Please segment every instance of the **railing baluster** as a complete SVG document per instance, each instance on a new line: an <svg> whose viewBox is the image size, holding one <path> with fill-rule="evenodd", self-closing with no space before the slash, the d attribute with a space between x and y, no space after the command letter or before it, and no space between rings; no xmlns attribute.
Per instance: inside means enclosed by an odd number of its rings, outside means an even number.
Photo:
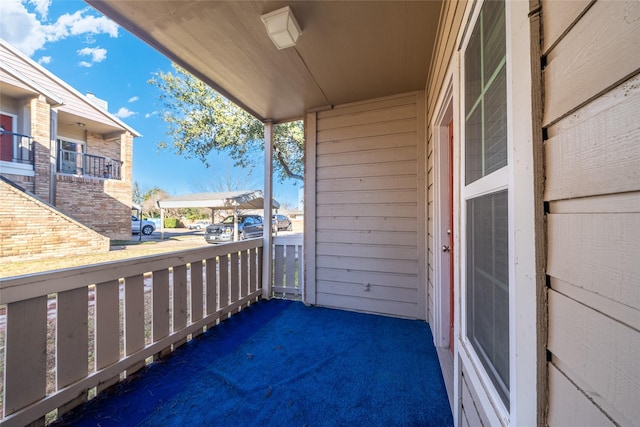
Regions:
<svg viewBox="0 0 640 427"><path fill-rule="evenodd" d="M95 290L95 362L96 372L118 361L121 355L120 348L120 298L119 289L120 285L118 280L113 280L96 285ZM118 382L120 376L118 375L104 381L97 387L97 391L99 392Z"/></svg>
<svg viewBox="0 0 640 427"><path fill-rule="evenodd" d="M286 270L284 286L288 288L296 288L295 271L295 249L296 249L295 245L286 245L286 260L285 258L286 266Z"/></svg>
<svg viewBox="0 0 640 427"><path fill-rule="evenodd" d="M239 269L239 252L232 252L230 258L230 263L231 268L230 277L231 278L230 283L230 295L231 303L238 301L239 297L240 278Z"/></svg>
<svg viewBox="0 0 640 427"><path fill-rule="evenodd" d="M249 273L250 277L249 282L249 292L252 293L257 290L258 276L258 249L253 249L253 248L249 250L249 269L250 269Z"/></svg>
<svg viewBox="0 0 640 427"><path fill-rule="evenodd" d="M217 302L218 288L217 273L218 267L217 262L217 258L210 258L206 260L206 312L208 316L216 312L218 308ZM207 326L208 328L214 326L217 320L218 319L213 319ZM202 269L202 262L200 262L200 269Z"/></svg>
<svg viewBox="0 0 640 427"><path fill-rule="evenodd" d="M203 293L204 292L203 285L203 279L202 268L196 269L192 268L191 275L191 291L190 295L191 301L190 307L191 313L191 324L203 318L203 306L204 302ZM202 329L193 332L192 336L197 336L202 333Z"/></svg>
<svg viewBox="0 0 640 427"><path fill-rule="evenodd" d="M168 269L164 269L153 272L152 297L152 342L156 342L169 335L170 329L169 283L169 273ZM170 353L171 349L169 348L161 351L155 358L162 357Z"/></svg>
<svg viewBox="0 0 640 427"><path fill-rule="evenodd" d="M6 313L5 358L4 412L5 416L10 414L44 397L46 390L47 300L47 295L26 300L7 304Z"/></svg>
<svg viewBox="0 0 640 427"><path fill-rule="evenodd" d="M257 251L257 259L256 261L258 266L257 271L257 283L258 289L262 289L263 287L263 281L262 277L263 271L263 265L262 261L263 257L263 247L259 247Z"/></svg>
<svg viewBox="0 0 640 427"><path fill-rule="evenodd" d="M284 246L277 244L274 251L275 257L275 265L273 273L274 279L273 286L282 286L284 283Z"/></svg>
<svg viewBox="0 0 640 427"><path fill-rule="evenodd" d="M87 376L88 370L88 288L79 288L72 290L58 293L57 298L56 358L57 362L56 373L57 389L60 389ZM78 398L66 404L63 408L59 408L59 416L86 401L86 393L82 393Z"/></svg>
<svg viewBox="0 0 640 427"><path fill-rule="evenodd" d="M173 308L172 312L173 316L173 332L174 332L184 329L187 325L188 318L187 297L187 270L185 265L175 266L173 270ZM175 349L186 342L186 337L173 344ZM197 268L196 264L201 264L201 262L197 263L191 263L191 277L194 278L194 268Z"/></svg>
<svg viewBox="0 0 640 427"><path fill-rule="evenodd" d="M241 270L240 279L240 299L248 295L249 281L249 264L248 266L249 260L248 250L243 250L240 254L240 266Z"/></svg>
<svg viewBox="0 0 640 427"><path fill-rule="evenodd" d="M144 312L145 307L144 300L144 278L142 274L125 278L124 291L124 326L125 348L125 355L131 355L145 347ZM132 374L144 366L144 362L140 362L126 370L127 376Z"/></svg>
<svg viewBox="0 0 640 427"><path fill-rule="evenodd" d="M224 255L219 257L219 263L220 267L219 274L220 281L219 290L219 308L222 309L229 305L229 260L228 255ZM225 319L229 317L225 315L220 319Z"/></svg>
<svg viewBox="0 0 640 427"><path fill-rule="evenodd" d="M304 255L303 244L302 242L297 245L298 253L297 261L298 269L298 285L300 294L303 301L305 301L305 284L304 279L305 275L304 266L305 265L304 260Z"/></svg>

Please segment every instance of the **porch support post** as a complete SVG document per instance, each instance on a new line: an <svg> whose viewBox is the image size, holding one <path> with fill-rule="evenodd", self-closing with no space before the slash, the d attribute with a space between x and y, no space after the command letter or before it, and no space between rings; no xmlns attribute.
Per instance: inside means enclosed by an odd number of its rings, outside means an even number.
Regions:
<svg viewBox="0 0 640 427"><path fill-rule="evenodd" d="M263 224L263 257L262 280L263 298L269 299L271 295L272 281L272 242L271 223L272 201L272 183L273 161L273 122L269 120L264 123L265 127L264 149L265 153L264 186L263 199L264 203Z"/></svg>
<svg viewBox="0 0 640 427"><path fill-rule="evenodd" d="M161 215L161 222L160 226L161 234L161 240L164 240L164 229L165 217L165 213L164 208L162 208L160 209ZM140 221L142 221L142 218L140 218ZM141 231L140 234L141 236ZM141 223L142 225L142 222Z"/></svg>
<svg viewBox="0 0 640 427"><path fill-rule="evenodd" d="M238 211L237 202L234 206L233 214L234 218L233 231L233 241L236 242L238 241Z"/></svg>

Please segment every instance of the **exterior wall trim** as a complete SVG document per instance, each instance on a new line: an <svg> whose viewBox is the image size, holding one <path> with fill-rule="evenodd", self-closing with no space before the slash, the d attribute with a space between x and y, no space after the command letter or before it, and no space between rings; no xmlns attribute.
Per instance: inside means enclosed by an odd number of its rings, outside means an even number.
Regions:
<svg viewBox="0 0 640 427"><path fill-rule="evenodd" d="M305 254L304 263L305 279L304 277L305 286L303 299L306 304L316 305L316 174L317 138L317 112L311 112L307 114L305 122L305 169L304 192L304 252Z"/></svg>

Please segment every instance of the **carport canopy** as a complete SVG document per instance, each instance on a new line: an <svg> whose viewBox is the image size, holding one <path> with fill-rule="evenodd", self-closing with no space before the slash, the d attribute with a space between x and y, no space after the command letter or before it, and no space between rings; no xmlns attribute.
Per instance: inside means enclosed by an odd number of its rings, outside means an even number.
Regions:
<svg viewBox="0 0 640 427"><path fill-rule="evenodd" d="M200 208L223 209L262 209L264 205L263 191L259 190L241 190L243 191L221 192L214 192L196 193L171 197L158 201L158 207L162 209L171 208ZM272 200L272 205L277 210L280 206L277 201Z"/></svg>

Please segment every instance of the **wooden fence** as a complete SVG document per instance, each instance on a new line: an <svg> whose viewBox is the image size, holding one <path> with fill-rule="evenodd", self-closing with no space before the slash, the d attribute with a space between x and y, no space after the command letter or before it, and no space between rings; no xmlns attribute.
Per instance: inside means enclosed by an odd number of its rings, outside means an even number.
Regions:
<svg viewBox="0 0 640 427"><path fill-rule="evenodd" d="M89 396L99 392L138 370L151 360L166 354L261 296L262 239L254 239L240 242L126 260L7 279L0 282L0 303L6 307L3 405L5 417L0 420L0 426L22 426L42 421L47 414L59 415L84 402ZM289 279L297 274L288 261L276 259L276 265L286 265L287 291ZM286 243L284 250L288 257L290 244ZM48 377L48 373L55 373L55 378Z"/></svg>

